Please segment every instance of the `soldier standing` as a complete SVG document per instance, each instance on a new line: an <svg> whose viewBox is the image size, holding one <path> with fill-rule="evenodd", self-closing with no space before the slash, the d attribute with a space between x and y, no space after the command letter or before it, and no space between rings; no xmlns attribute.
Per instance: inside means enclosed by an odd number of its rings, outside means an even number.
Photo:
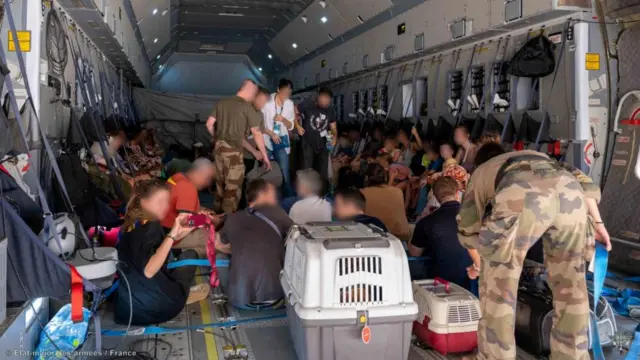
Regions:
<svg viewBox="0 0 640 360"><path fill-rule="evenodd" d="M216 168L216 195L215 206L216 210L221 210L228 214L236 211L240 200L245 171L243 155L243 141L247 136L252 135L261 154L267 169L272 170L266 151L263 135L261 131L262 119L261 113L255 110L252 104L258 91L258 87L254 81L246 79L236 95L219 101L214 108L206 123L207 128L214 137L214 148L213 155Z"/></svg>
<svg viewBox="0 0 640 360"><path fill-rule="evenodd" d="M477 250L481 257L481 264L475 264L468 269L470 277L480 276L480 297L482 316L478 331L478 359L509 360L517 358L514 331L518 284L527 250L539 240L543 241L545 265L549 273L548 282L553 294L554 315L551 336L551 360L590 360L588 352L588 334L589 306L585 275L585 260L591 260L596 239L611 248L609 236L602 222L597 206L600 199L600 189L588 176L576 169L571 169L539 152L527 151L504 153L499 144L486 144L479 150L476 159L476 169L471 178L458 215L459 239L463 246Z"/></svg>

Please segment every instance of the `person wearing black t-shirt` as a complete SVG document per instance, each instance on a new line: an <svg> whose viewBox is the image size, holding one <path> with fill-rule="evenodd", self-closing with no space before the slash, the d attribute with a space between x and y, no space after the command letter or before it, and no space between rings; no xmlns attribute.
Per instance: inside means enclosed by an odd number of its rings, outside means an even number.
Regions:
<svg viewBox="0 0 640 360"><path fill-rule="evenodd" d="M336 144L336 139L337 129L335 116L330 108L332 97L332 93L330 89L326 88L320 88L315 102L310 101L301 104L299 108L300 118L295 125L297 131L301 138L302 162L302 169L306 169L311 168L320 173L323 180L328 181L329 157L329 150L326 143L330 142L333 148Z"/></svg>
<svg viewBox="0 0 640 360"><path fill-rule="evenodd" d="M463 287L471 291L471 281L468 276L467 269L473 262L468 252L458 241L458 228L456 217L460 208L460 204L456 197L458 189L457 183L454 179L447 177L442 177L433 184L433 192L441 207L430 215L420 220L416 225L411 242L408 246L410 256L425 256L429 258L427 271L429 278L439 277Z"/></svg>
<svg viewBox="0 0 640 360"><path fill-rule="evenodd" d="M366 202L365 196L358 190L354 188L338 189L335 194L334 211L336 218L341 221L352 221L366 225L373 225L386 232L387 228L381 220L375 217L366 215L364 213Z"/></svg>
<svg viewBox="0 0 640 360"><path fill-rule="evenodd" d="M170 320L179 314L186 304L205 299L209 290L202 288L190 296L190 287L194 278L196 268L192 266L180 267L171 270L167 267L172 246L191 232L194 229L186 226L188 214L179 214L167 236L158 220L164 218L169 209L170 193L168 186L159 180L146 180L137 183L132 198L129 203L122 228L121 238L117 245L118 257L123 264L121 269L124 276L116 295L115 321L120 324L143 325L157 324ZM198 259L196 250L183 250L177 260Z"/></svg>

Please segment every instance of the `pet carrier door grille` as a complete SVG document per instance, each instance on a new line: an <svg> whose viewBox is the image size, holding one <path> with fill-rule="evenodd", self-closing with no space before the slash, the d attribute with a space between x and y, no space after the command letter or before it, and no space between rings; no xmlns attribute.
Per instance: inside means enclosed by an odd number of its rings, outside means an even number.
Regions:
<svg viewBox="0 0 640 360"><path fill-rule="evenodd" d="M384 303L384 288L382 284L383 278L382 258L378 256L360 256L358 257L344 257L338 258L336 264L335 299L335 303L341 306L366 305L379 305Z"/></svg>

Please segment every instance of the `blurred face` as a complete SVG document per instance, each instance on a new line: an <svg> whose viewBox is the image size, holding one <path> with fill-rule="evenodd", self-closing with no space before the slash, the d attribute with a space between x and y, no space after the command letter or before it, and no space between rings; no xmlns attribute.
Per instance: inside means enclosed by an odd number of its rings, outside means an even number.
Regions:
<svg viewBox="0 0 640 360"><path fill-rule="evenodd" d="M409 141L409 139L407 135L404 131L399 131L397 135L398 142L405 143Z"/></svg>
<svg viewBox="0 0 640 360"><path fill-rule="evenodd" d="M444 144L440 146L440 153L441 155L444 159L448 159L453 157L453 151L452 147L448 144Z"/></svg>
<svg viewBox="0 0 640 360"><path fill-rule="evenodd" d="M458 128L454 130L454 141L456 144L461 146L467 144L469 141L469 135L464 129Z"/></svg>
<svg viewBox="0 0 640 360"><path fill-rule="evenodd" d="M203 168L195 171L190 172L189 177L191 181L196 187L197 189L201 190L206 188L210 185L214 178L215 174L215 169L212 167L208 168Z"/></svg>
<svg viewBox="0 0 640 360"><path fill-rule="evenodd" d="M265 190L260 193L259 194L255 202L256 204L265 205L275 206L278 205L277 193L275 188L273 185L269 184L269 185Z"/></svg>
<svg viewBox="0 0 640 360"><path fill-rule="evenodd" d="M349 219L353 217L359 213L358 209L352 204L345 202L342 196L336 196L334 204L334 210L335 214L338 219L345 219L343 220Z"/></svg>
<svg viewBox="0 0 640 360"><path fill-rule="evenodd" d="M170 192L165 189L161 189L156 191L145 199L141 199L140 203L145 212L153 216L157 220L164 219L169 209L170 203Z"/></svg>
<svg viewBox="0 0 640 360"><path fill-rule="evenodd" d="M284 101L285 100L289 99L292 93L292 91L291 87L287 86L284 87L279 89L278 90L278 95L280 99Z"/></svg>
<svg viewBox="0 0 640 360"><path fill-rule="evenodd" d="M119 132L116 136L112 137L110 143L110 147L115 148L113 149L118 149L123 146L126 141L126 137L124 133L125 132Z"/></svg>
<svg viewBox="0 0 640 360"><path fill-rule="evenodd" d="M348 147L350 144L349 139L345 137L341 137L339 140L340 146L344 147Z"/></svg>
<svg viewBox="0 0 640 360"><path fill-rule="evenodd" d="M331 104L331 97L325 94L321 94L318 96L317 103L318 101L318 106L322 108L329 108L329 107Z"/></svg>
<svg viewBox="0 0 640 360"><path fill-rule="evenodd" d="M439 156L433 151L431 150L426 153L428 159L433 161L434 160Z"/></svg>
<svg viewBox="0 0 640 360"><path fill-rule="evenodd" d="M254 102L253 100L253 105L256 110L261 111L269 100L269 96L268 95L263 93L259 93L255 98Z"/></svg>
<svg viewBox="0 0 640 360"><path fill-rule="evenodd" d="M396 147L396 143L394 139L389 138L387 139L386 139L384 143L384 147L387 149L395 149Z"/></svg>

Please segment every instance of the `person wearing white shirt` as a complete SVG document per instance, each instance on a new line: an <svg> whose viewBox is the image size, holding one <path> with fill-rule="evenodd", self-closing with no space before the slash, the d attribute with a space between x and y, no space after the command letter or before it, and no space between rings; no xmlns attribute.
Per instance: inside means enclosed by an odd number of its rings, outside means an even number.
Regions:
<svg viewBox="0 0 640 360"><path fill-rule="evenodd" d="M304 224L310 222L327 222L332 220L332 206L328 201L320 197L323 187L323 181L319 173L312 169L305 169L297 172L297 191L301 199L296 202L291 208L288 216L297 224Z"/></svg>
<svg viewBox="0 0 640 360"><path fill-rule="evenodd" d="M291 185L289 160L290 148L290 144L289 131L294 128L295 110L294 104L289 98L292 92L292 81L284 79L280 79L277 92L271 95L269 102L265 105L262 111L264 119L264 133L265 145L272 156L279 165L283 175L283 196L288 197L294 195Z"/></svg>

